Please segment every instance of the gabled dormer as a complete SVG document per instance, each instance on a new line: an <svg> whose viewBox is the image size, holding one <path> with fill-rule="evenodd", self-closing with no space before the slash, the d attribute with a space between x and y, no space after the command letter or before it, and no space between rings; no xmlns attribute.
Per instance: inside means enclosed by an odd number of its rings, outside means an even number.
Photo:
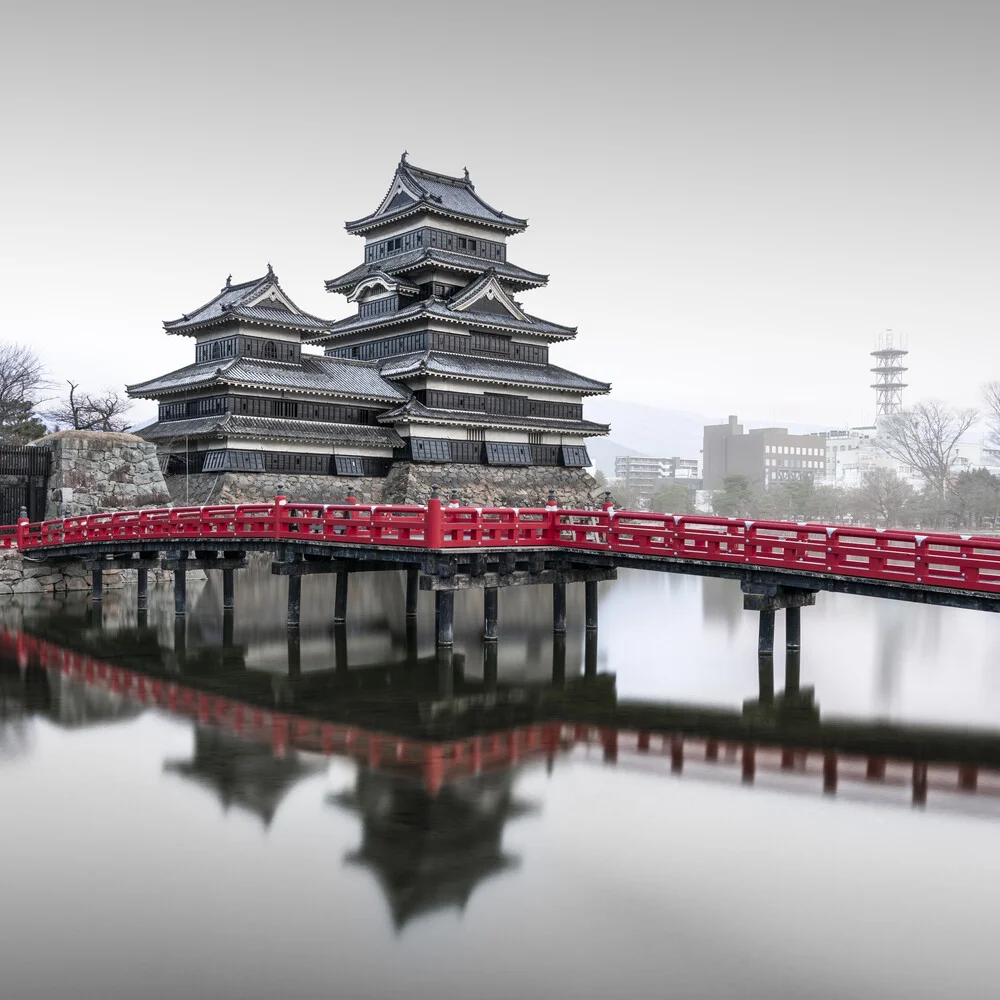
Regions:
<svg viewBox="0 0 1000 1000"><path fill-rule="evenodd" d="M498 279L496 272L490 269L479 278L449 300L449 306L453 311L481 313L512 317L522 322L531 322L530 318L525 314L516 301L511 298Z"/></svg>
<svg viewBox="0 0 1000 1000"><path fill-rule="evenodd" d="M413 303L421 294L420 288L401 277L395 277L375 268L369 268L367 274L354 288L348 296L348 301L358 303L358 316L363 317L376 316L395 311Z"/></svg>

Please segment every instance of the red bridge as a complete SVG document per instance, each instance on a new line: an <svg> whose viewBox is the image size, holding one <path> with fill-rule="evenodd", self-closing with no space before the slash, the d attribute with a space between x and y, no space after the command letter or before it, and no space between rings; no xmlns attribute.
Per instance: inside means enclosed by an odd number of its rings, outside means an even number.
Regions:
<svg viewBox="0 0 1000 1000"><path fill-rule="evenodd" d="M580 581L587 585L587 629L597 628L597 581L613 579L619 566L740 579L746 608L761 612L760 652L772 652L774 610L786 610L786 641L791 649L799 646L799 608L814 603L816 591L827 590L993 611L1000 610L1000 538L628 511L558 509L553 499L545 508L477 508L442 502L435 494L426 505L361 505L351 498L337 504L303 504L278 497L271 503L125 511L0 527L0 547L17 547L29 559L84 562L93 571L93 598L100 601L102 570L112 568L138 569L140 608L145 606L147 569L160 565L175 571L175 611L185 612L185 571L194 568L224 571L224 607L233 605L233 570L243 568L248 550L274 551L273 572L289 577L288 624L298 625L302 575L337 573L335 623L346 619L348 573L355 571L407 569L407 614L415 614L418 589L436 592L439 644L452 644L454 590L483 588L486 638L497 636L497 588L522 584L552 584L555 632L565 631L565 585Z"/></svg>

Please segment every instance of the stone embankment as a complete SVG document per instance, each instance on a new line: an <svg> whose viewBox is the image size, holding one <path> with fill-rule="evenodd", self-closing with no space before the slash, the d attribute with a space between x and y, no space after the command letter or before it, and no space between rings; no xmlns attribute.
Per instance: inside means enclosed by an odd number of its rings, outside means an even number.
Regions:
<svg viewBox="0 0 1000 1000"><path fill-rule="evenodd" d="M46 515L49 519L170 504L170 496L159 467L155 446L132 434L83 431L62 431L43 437L33 444L52 449L52 464L46 501ZM90 573L80 564L48 563L22 554L16 550L0 550L0 597L21 594L56 594L90 589ZM104 589L121 588L133 572L105 571ZM158 571L155 578L170 576Z"/></svg>
<svg viewBox="0 0 1000 1000"><path fill-rule="evenodd" d="M551 488L561 508L598 506L603 497L596 481L582 469L535 467L494 467L467 464L431 465L401 462L395 463L386 478L362 478L251 473L198 474L171 476L166 480L174 505L234 504L267 502L278 494L306 503L339 502L350 489L361 503L425 503L436 483L446 499L452 490L475 506L507 506L524 507L543 506Z"/></svg>

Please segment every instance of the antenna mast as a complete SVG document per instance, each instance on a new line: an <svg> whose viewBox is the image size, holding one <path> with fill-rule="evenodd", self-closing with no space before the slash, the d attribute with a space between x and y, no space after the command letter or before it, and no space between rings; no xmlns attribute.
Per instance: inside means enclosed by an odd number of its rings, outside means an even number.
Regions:
<svg viewBox="0 0 1000 1000"><path fill-rule="evenodd" d="M902 409L902 390L908 386L901 380L908 368L902 361L908 353L905 338L894 335L893 330L887 330L876 339L876 349L870 353L875 360L875 366L871 370L877 380L870 386L876 391L876 418L895 413Z"/></svg>

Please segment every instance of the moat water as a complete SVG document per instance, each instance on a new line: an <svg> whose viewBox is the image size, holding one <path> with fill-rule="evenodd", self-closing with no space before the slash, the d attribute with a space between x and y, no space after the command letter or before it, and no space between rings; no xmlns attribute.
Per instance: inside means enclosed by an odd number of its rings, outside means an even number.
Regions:
<svg viewBox="0 0 1000 1000"><path fill-rule="evenodd" d="M333 581L317 576L304 580L301 630L290 643L284 621L284 582L262 567L238 576L235 615L221 614L221 581L189 582L190 615L178 626L169 589L151 590L149 613L139 618L133 591L109 592L97 612L82 598L9 605L0 614L6 638L0 665L0 998L81 998L476 998L991 997L996 995L995 886L1000 875L1000 799L931 795L925 807L912 807L908 789L823 793L820 781L771 779L742 784L738 767L688 767L673 775L665 758L622 754L611 763L595 745L524 756L511 766L446 784L433 795L413 776L347 758L290 750L114 694L104 685L42 666L24 636L181 685L203 686L255 705L348 721L382 733L421 736L421 729L531 723L537 701L557 680L614 698L695 703L736 710L757 693L756 622L733 582L629 572L601 587L597 677L586 678L582 588L571 587L566 650L554 649L548 593L531 587L502 592L495 678L481 640L481 593L457 595L455 655L445 661L434 652L432 595L423 594L415 633L405 628L402 581L394 573L353 577L347 633L332 629ZM813 686L821 714L1000 729L1000 621L988 614L822 594L802 615L802 683Z"/></svg>

